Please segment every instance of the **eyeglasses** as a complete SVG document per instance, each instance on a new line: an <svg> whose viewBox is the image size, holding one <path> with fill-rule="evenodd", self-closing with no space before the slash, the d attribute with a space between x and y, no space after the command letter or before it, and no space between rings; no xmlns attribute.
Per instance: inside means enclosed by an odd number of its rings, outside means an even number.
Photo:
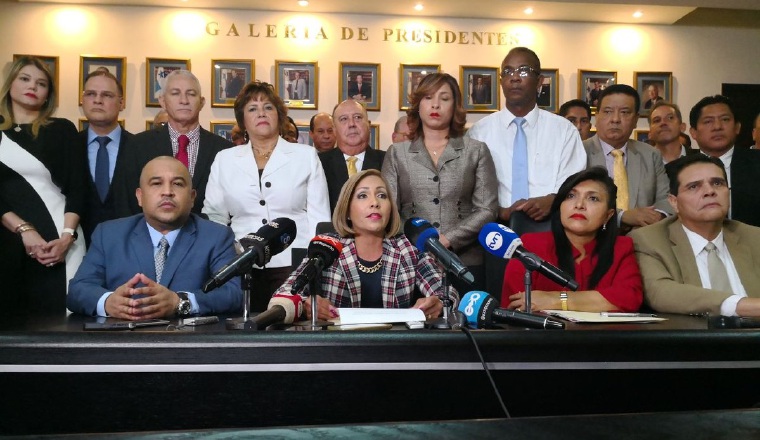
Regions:
<svg viewBox="0 0 760 440"><path fill-rule="evenodd" d="M505 67L501 72L501 77L509 77L516 73L517 73L519 77L523 78L527 77L532 74L539 74L539 71L529 66L520 66L519 68L513 69L509 67Z"/></svg>

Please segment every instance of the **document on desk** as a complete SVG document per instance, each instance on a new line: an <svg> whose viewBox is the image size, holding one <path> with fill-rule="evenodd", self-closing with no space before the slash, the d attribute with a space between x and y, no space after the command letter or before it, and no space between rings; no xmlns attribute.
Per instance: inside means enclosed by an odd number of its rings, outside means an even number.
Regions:
<svg viewBox="0 0 760 440"><path fill-rule="evenodd" d="M387 323L400 323L412 321L425 321L426 319L423 311L419 309L397 309L375 308L339 308L340 322L342 325L349 324L364 324Z"/></svg>
<svg viewBox="0 0 760 440"><path fill-rule="evenodd" d="M543 312L549 315L561 318L572 322L581 323L649 323L667 320L666 318L662 318L652 314L640 313L588 312L553 310L544 310Z"/></svg>

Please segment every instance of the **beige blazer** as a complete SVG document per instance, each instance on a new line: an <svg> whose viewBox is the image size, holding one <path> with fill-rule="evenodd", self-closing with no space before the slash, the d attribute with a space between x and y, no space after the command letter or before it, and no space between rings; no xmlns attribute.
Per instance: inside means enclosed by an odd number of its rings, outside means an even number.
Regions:
<svg viewBox="0 0 760 440"><path fill-rule="evenodd" d="M633 238L637 260L643 277L646 301L654 309L661 312L689 314L708 312L719 316L721 303L731 294L703 288L692 248L680 221L675 216L634 231L629 235ZM760 297L760 228L729 220L723 222L723 236L743 286L750 297Z"/></svg>
<svg viewBox="0 0 760 440"><path fill-rule="evenodd" d="M627 161L626 168L628 176L630 208L654 206L654 208L672 215L673 211L667 200L669 189L669 183L659 151L650 145L630 139L627 144ZM587 167L600 166L606 169L606 159L598 135L582 142L587 153Z"/></svg>
<svg viewBox="0 0 760 440"><path fill-rule="evenodd" d="M393 144L387 152L382 169L383 175L388 182L403 221L416 216L427 220L449 239L452 248L466 265L482 265L483 253L477 239L478 234L486 223L495 221L498 213L498 186L493 160L485 143L470 138L452 138L441 154L436 168L421 139Z"/></svg>

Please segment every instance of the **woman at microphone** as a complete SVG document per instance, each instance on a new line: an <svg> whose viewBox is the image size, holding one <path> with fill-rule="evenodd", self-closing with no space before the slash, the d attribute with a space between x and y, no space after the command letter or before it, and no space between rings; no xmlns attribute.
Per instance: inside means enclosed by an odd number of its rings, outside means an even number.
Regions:
<svg viewBox="0 0 760 440"><path fill-rule="evenodd" d="M445 247L452 249L475 277L475 282L471 287L453 278L452 283L460 290L485 290L483 262L484 252L477 240L478 234L484 225L495 220L498 213L498 186L493 160L485 143L464 137L466 116L458 83L451 75L444 73L433 73L424 77L411 97L411 107L408 112L409 140L392 145L388 150L382 169L403 221L413 217L426 218L439 231L440 241Z"/></svg>
<svg viewBox="0 0 760 440"><path fill-rule="evenodd" d="M531 307L538 310L569 310L595 312L610 311L637 311L642 304L643 290L640 272L635 258L632 240L628 237L618 235L617 221L615 213L617 189L606 170L600 167L593 167L570 176L559 189L550 210L551 232L527 233L521 236L524 248L572 275L579 285L578 291L567 292L559 286L536 272L532 273ZM511 259L506 267L501 305L510 309L525 309L524 265L516 259Z"/></svg>
<svg viewBox="0 0 760 440"><path fill-rule="evenodd" d="M318 296L318 319L331 319L337 317L337 307L394 308L407 308L412 307L422 309L428 319L439 316L443 308L441 299L444 295L441 271L429 254L419 252L400 231L401 221L387 184L378 170L365 170L350 177L341 190L332 219L342 245L339 255L321 274L321 287L324 298ZM290 294L293 283L306 266L305 260L274 294ZM304 307L307 320L311 317L310 299ZM458 298L454 289L450 288L449 293L455 302ZM422 294L422 298L414 300L415 290Z"/></svg>

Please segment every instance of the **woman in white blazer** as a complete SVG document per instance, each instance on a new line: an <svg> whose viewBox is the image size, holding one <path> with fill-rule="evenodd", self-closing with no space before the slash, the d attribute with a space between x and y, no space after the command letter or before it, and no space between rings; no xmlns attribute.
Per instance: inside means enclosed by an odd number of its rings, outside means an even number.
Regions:
<svg viewBox="0 0 760 440"><path fill-rule="evenodd" d="M218 153L212 166L207 188L203 211L212 221L231 226L237 239L254 232L275 218L285 217L294 221L298 228L296 237L290 247L306 248L315 233L317 223L330 221L329 200L326 179L315 149L307 145L290 143L279 136L284 124L288 123L286 106L270 84L255 81L246 85L235 101L234 110L237 124L245 130L246 143ZM273 257L266 268L255 268L253 276L254 291L251 297L251 311L264 311L273 291L284 282L292 270L291 252L287 250Z"/></svg>

